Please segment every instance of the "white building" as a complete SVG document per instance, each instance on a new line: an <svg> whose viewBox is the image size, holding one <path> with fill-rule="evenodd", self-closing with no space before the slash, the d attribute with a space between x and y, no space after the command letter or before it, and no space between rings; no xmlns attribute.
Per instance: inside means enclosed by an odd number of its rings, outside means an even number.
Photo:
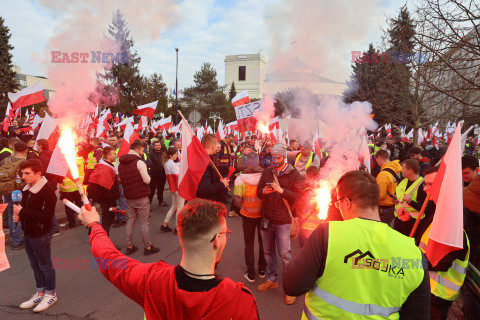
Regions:
<svg viewBox="0 0 480 320"><path fill-rule="evenodd" d="M234 82L236 91L238 93L244 90L248 90L250 98L262 99L264 93L272 93L281 92L291 88L300 87L304 87L310 90L313 94L320 95L342 96L343 92L347 89L346 83L339 82L322 77L319 71L308 65L297 57L280 70L274 70L267 73L265 58L260 54L248 54L244 55L228 55L225 59L225 94L228 95L232 82Z"/></svg>

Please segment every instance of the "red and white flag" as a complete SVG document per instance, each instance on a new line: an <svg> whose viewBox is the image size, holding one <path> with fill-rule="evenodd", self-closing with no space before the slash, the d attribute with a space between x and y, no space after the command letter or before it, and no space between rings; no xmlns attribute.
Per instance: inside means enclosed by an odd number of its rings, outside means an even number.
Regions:
<svg viewBox="0 0 480 320"><path fill-rule="evenodd" d="M158 99L157 101L151 102L151 103L140 106L135 110L132 112L135 114L148 117L148 118L153 119L154 114L158 103Z"/></svg>
<svg viewBox="0 0 480 320"><path fill-rule="evenodd" d="M132 123L128 122L126 126L123 138L119 148L118 154L119 158L120 156L128 153L130 149L130 145L136 140L140 140L138 133L134 130Z"/></svg>
<svg viewBox="0 0 480 320"><path fill-rule="evenodd" d="M127 118L122 121L118 124L118 128L124 130L122 129L126 129L127 124L130 123L132 124L132 127L134 122L134 117L130 117L128 118Z"/></svg>
<svg viewBox="0 0 480 320"><path fill-rule="evenodd" d="M238 94L231 100L233 107L234 107L247 104L250 103L249 95L247 90L244 90Z"/></svg>
<svg viewBox="0 0 480 320"><path fill-rule="evenodd" d="M43 117L42 119L39 115L35 115L34 119L33 117L33 122L31 126L34 131L36 130L43 121Z"/></svg>
<svg viewBox="0 0 480 320"><path fill-rule="evenodd" d="M183 120L184 123L182 127L182 157L180 163L179 178L179 194L184 200L188 201L196 197L196 194L199 183L210 161L210 158L205 149L193 132L189 125Z"/></svg>
<svg viewBox="0 0 480 320"><path fill-rule="evenodd" d="M431 196L436 204L436 208L434 217L429 235L429 239L426 251L426 256L434 267L444 256L453 251L463 249L463 193L461 172L462 168L461 161L461 132L462 122L460 122L457 127L451 142L441 164L431 188Z"/></svg>
<svg viewBox="0 0 480 320"><path fill-rule="evenodd" d="M43 85L41 81L38 82L15 93L8 93L8 97L12 104L12 110L14 111L20 108L42 102L46 100L43 89Z"/></svg>
<svg viewBox="0 0 480 320"><path fill-rule="evenodd" d="M60 130L58 125L56 119L50 117L48 113L45 113L45 117L43 121L42 125L38 133L36 141L40 140L41 139L45 139L47 140L49 145L49 149L53 151L55 147L60 136Z"/></svg>

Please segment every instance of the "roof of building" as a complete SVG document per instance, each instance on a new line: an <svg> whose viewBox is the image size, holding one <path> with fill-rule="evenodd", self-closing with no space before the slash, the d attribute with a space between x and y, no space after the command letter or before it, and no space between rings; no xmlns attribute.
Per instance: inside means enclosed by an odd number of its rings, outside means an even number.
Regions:
<svg viewBox="0 0 480 320"><path fill-rule="evenodd" d="M339 84L345 85L345 83L335 81L321 76L319 71L315 69L297 57L295 57L292 61L286 68L269 73L266 74L265 78L265 82L291 82L300 81L317 82L321 82Z"/></svg>

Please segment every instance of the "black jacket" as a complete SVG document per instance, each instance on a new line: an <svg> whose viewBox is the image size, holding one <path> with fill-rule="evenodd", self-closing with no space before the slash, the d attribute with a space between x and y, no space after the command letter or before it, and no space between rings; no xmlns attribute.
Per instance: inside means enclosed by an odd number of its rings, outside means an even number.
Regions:
<svg viewBox="0 0 480 320"><path fill-rule="evenodd" d="M224 198L225 190L226 189L224 185L220 180L220 178L218 174L210 163L209 163L199 183L196 194L196 197L199 198L216 201L219 202L223 202Z"/></svg>
<svg viewBox="0 0 480 320"><path fill-rule="evenodd" d="M161 150L159 151L156 150L152 147L149 153L149 162L148 164L150 175L154 174L157 175L165 174L163 163L163 154Z"/></svg>
<svg viewBox="0 0 480 320"><path fill-rule="evenodd" d="M302 178L298 170L289 164L288 164L286 169L285 169L278 178L280 185L284 190L283 195L276 192L264 195L262 190L266 187L266 183L270 183L275 182L273 175L277 173L273 167L266 168L262 173L257 189L257 194L260 199L262 199L262 217L268 219L270 223L279 225L282 224L291 224L291 219L283 199L287 200L292 209L296 201L302 194L304 188Z"/></svg>
<svg viewBox="0 0 480 320"><path fill-rule="evenodd" d="M30 238L39 238L51 232L52 228L52 221L55 209L57 198L54 191L50 186L46 178L42 177L40 181L32 187L26 186L22 192L22 202L21 200L22 209L19 214L21 222L21 225L25 235Z"/></svg>

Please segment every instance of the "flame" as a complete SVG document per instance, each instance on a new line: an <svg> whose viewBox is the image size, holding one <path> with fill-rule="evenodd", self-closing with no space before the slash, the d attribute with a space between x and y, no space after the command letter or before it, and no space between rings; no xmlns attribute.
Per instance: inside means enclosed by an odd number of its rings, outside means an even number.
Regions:
<svg viewBox="0 0 480 320"><path fill-rule="evenodd" d="M269 128L268 124L261 122L260 121L258 127L257 125L257 130L262 133L264 134L268 134L270 131L269 132Z"/></svg>
<svg viewBox="0 0 480 320"><path fill-rule="evenodd" d="M75 142L74 135L70 127L66 127L62 132L58 142L61 151L64 155L67 163L70 169L72 176L75 180L79 178L78 168L76 164L76 155Z"/></svg>
<svg viewBox="0 0 480 320"><path fill-rule="evenodd" d="M319 211L318 216L318 218L323 220L326 219L328 212L329 207L331 200L331 196L330 189L325 182L322 182L320 186L320 187L315 190L316 197L317 207Z"/></svg>

